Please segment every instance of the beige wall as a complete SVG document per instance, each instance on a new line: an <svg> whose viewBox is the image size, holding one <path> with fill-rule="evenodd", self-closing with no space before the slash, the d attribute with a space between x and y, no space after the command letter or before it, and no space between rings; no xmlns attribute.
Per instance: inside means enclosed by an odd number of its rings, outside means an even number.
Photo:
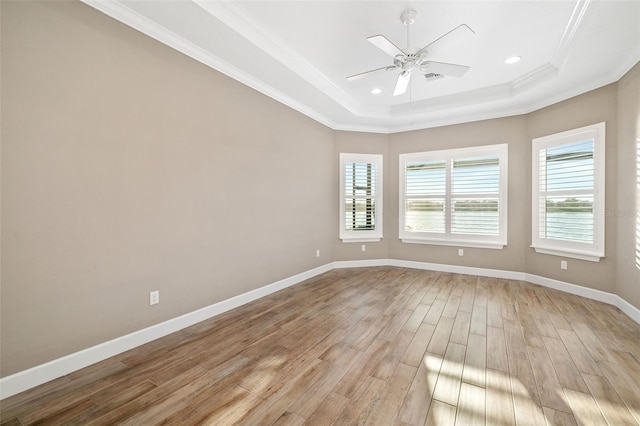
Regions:
<svg viewBox="0 0 640 426"><path fill-rule="evenodd" d="M338 225L332 130L77 2L2 2L2 330L1 375L5 376L211 304L329 262ZM148 301L150 290L160 290L161 304L150 307Z"/></svg>
<svg viewBox="0 0 640 426"><path fill-rule="evenodd" d="M358 243L356 242L342 243L340 239L334 240L334 259L341 260L386 259L389 257L388 250L388 241L393 235L397 235L396 229L391 227L393 214L397 209L388 195L393 189L394 182L390 178L388 174L390 169L391 158L388 154L389 135L383 134L336 131L334 138L334 160L336 165L335 174L335 188L339 188L339 153L348 153L383 154L383 239L379 242ZM335 196L339 202L339 194L336 189ZM333 214L338 218L338 208ZM365 251L361 251L364 243ZM336 236L339 230L336 229Z"/></svg>
<svg viewBox="0 0 640 426"><path fill-rule="evenodd" d="M602 121L607 121L607 209L637 210L635 152L639 132L638 67L617 83L527 115L389 135L333 131L78 2L0 2L2 23L1 112L2 127L1 186L1 376L6 376L332 261L388 258L528 272L619 294L640 309L639 274L633 258L635 217L607 217L607 258L598 264L569 259L569 271L561 271L556 257L535 254L530 248L530 186L531 138ZM501 143L509 143L509 241L505 250L465 249L465 257L457 257L456 248L401 243L398 239L398 157L399 153ZM384 239L361 252L359 243L342 244L338 238L338 157L340 152L384 153ZM149 291L158 289L162 303L149 307Z"/></svg>
<svg viewBox="0 0 640 426"><path fill-rule="evenodd" d="M640 100L640 64L637 65L618 82L618 101L617 105L618 113L618 152L616 168L617 174L617 208L611 210L609 220L613 222L615 226L617 242L617 268L616 293L627 301L640 309L640 253L636 251L636 247L640 247L640 166Z"/></svg>
<svg viewBox="0 0 640 426"><path fill-rule="evenodd" d="M390 258L425 262L517 271L524 271L524 246L527 238L521 223L526 211L525 171L521 165L527 158L528 143L526 136L526 121L524 117L518 116L402 133L392 134L389 146L390 166L387 170L389 178L393 180L391 191L386 193L392 205L398 206L399 170L399 154L406 153L508 143L508 245L502 250L464 248L464 257L459 257L457 253L458 247L402 243L398 238L399 211L397 207L393 211L389 248Z"/></svg>

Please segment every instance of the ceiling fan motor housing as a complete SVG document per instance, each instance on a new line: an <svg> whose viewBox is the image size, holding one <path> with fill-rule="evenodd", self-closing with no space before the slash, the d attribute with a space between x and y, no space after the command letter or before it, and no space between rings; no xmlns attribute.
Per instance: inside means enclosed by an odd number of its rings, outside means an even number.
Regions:
<svg viewBox="0 0 640 426"><path fill-rule="evenodd" d="M405 26L408 26L413 24L414 23L417 16L417 12L416 11L411 9L406 9L408 10L403 11L400 17L401 20Z"/></svg>

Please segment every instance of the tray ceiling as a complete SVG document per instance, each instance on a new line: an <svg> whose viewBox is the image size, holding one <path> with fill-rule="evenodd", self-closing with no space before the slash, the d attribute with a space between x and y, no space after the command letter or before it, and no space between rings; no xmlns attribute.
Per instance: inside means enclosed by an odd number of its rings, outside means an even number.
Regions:
<svg viewBox="0 0 640 426"><path fill-rule="evenodd" d="M640 60L640 1L440 1L399 2L395 1L207 1L203 0L127 1L83 0L88 4L114 18L267 95L334 129L389 133L526 113L616 81ZM347 81L346 76L392 64L393 59L367 41L367 37L381 34L400 47L424 47L460 24L467 24L473 31L443 41L428 59L471 66L463 77L448 77L430 82L413 74L407 93L392 97L398 71L382 71L354 81ZM409 7L417 12L415 23L408 27L401 22L400 14ZM520 62L509 65L504 61L511 56L521 56ZM374 87L382 93L372 94Z"/></svg>

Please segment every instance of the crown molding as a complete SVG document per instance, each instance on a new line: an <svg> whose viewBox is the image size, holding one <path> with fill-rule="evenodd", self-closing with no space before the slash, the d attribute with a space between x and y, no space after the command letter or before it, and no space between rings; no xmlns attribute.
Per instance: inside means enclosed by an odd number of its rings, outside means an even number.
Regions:
<svg viewBox="0 0 640 426"><path fill-rule="evenodd" d="M591 0L578 0L574 8L573 12L550 61L550 64L559 69L561 69L567 57L570 46L587 10Z"/></svg>
<svg viewBox="0 0 640 426"><path fill-rule="evenodd" d="M266 84L256 78L181 37L173 32L129 8L118 0L107 1L97 0L79 0L114 19L168 46L203 64L218 71L227 76L299 112L328 127L333 128L336 123L313 109Z"/></svg>
<svg viewBox="0 0 640 426"><path fill-rule="evenodd" d="M387 134L504 117L525 114L616 81L624 75L640 58L640 52L630 55L628 61L611 70L610 74L588 84L555 93L542 99L525 102L517 99L537 85L558 75L565 61L574 38L592 0L578 0L561 38L549 63L510 82L474 90L392 107L369 106L359 103L260 23L248 17L236 3L223 1L190 0L198 7L232 29L334 102L337 107L348 111L352 118L331 118L308 104L269 85L245 71L221 59L212 53L133 10L120 0L80 0L84 3L203 64L212 68L334 130L366 132Z"/></svg>

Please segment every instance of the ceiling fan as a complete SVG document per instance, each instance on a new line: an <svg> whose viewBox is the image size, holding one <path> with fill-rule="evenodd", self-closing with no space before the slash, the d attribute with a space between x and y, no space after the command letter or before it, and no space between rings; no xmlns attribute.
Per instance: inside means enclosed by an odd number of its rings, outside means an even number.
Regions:
<svg viewBox="0 0 640 426"><path fill-rule="evenodd" d="M407 28L407 48L401 49L382 35L377 35L366 38L369 42L393 58L393 65L383 67L349 76L347 80L352 81L380 71L400 70L396 83L393 96L403 95L408 87L412 74L421 72L427 81L438 80L446 76L457 77L463 76L470 68L469 66L439 62L429 60L429 52L445 41L464 33L475 33L466 23L459 25L421 49L414 48L409 46L409 28L415 21L417 14L415 10L408 9L401 14L400 19Z"/></svg>

